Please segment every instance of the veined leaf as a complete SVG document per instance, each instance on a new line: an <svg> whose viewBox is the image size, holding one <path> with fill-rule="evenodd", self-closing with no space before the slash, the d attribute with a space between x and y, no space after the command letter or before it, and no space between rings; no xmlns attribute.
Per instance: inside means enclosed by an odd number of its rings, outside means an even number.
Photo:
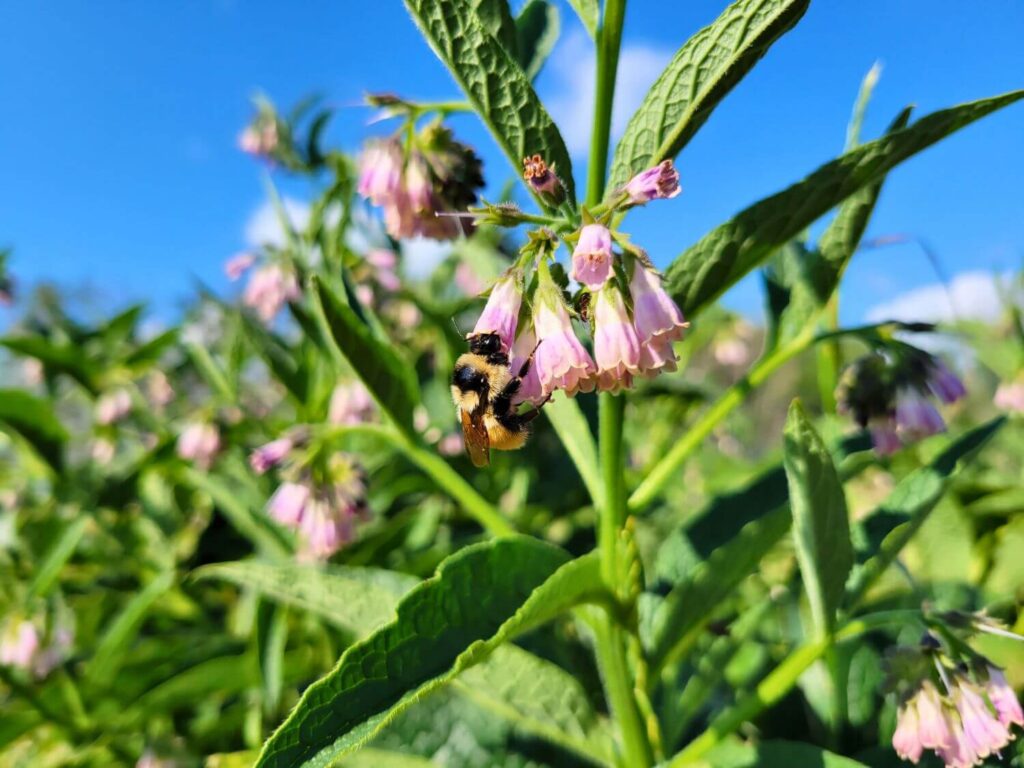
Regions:
<svg viewBox="0 0 1024 768"><path fill-rule="evenodd" d="M853 552L850 536L848 512L843 487L828 450L804 412L799 400L794 400L790 408L784 435L784 463L788 482L796 555L818 637L825 637L833 627L846 580L853 563Z"/></svg>
<svg viewBox="0 0 1024 768"><path fill-rule="evenodd" d="M309 611L324 618L340 628L357 636L363 636L394 618L394 609L400 598L420 582L414 576L381 569L331 566L327 568L291 563L273 564L256 561L239 561L205 566L194 572L196 578L221 579L245 588L255 589L274 601Z"/></svg>
<svg viewBox="0 0 1024 768"><path fill-rule="evenodd" d="M67 433L55 415L50 402L16 389L1 389L0 394L0 428L5 427L24 439L33 450L57 472L62 469L64 444L67 439Z"/></svg>
<svg viewBox="0 0 1024 768"><path fill-rule="evenodd" d="M394 347L384 339L377 337L367 325L361 321L349 305L338 298L328 286L313 275L310 282L312 297L321 310L328 338L333 340L338 352L349 364L365 385L379 406L403 430L412 431L412 410L419 401L418 386L413 368L401 359Z"/></svg>
<svg viewBox="0 0 1024 768"><path fill-rule="evenodd" d="M388 751L370 748L365 748L335 764L334 768L437 768L437 764L425 758L400 752ZM246 764L246 768L251 765L251 761Z"/></svg>
<svg viewBox="0 0 1024 768"><path fill-rule="evenodd" d="M550 166L554 163L559 176L567 186L568 200L575 206L575 192L570 158L561 135L519 65L483 25L467 0L405 0L405 5L434 51L451 72L478 114L484 121L514 167L520 170L523 157L541 154Z"/></svg>
<svg viewBox="0 0 1024 768"><path fill-rule="evenodd" d="M898 164L956 131L983 117L1024 97L1024 89L938 111L922 118L908 127L860 146L821 167L801 182L755 204L710 232L676 259L666 272L668 287L686 315L694 315L804 229L855 192L876 181Z"/></svg>
<svg viewBox="0 0 1024 768"><path fill-rule="evenodd" d="M570 4L577 14L592 40L596 40L600 15L599 0L568 0Z"/></svg>
<svg viewBox="0 0 1024 768"><path fill-rule="evenodd" d="M613 764L613 748L608 724L598 718L579 682L565 670L514 645L498 647L488 660L463 672L455 681L455 688L472 702L506 720L517 729L534 735L556 744L600 765Z"/></svg>
<svg viewBox="0 0 1024 768"><path fill-rule="evenodd" d="M852 573L846 588L846 604L852 607L896 558L921 527L944 494L952 477L992 438L1005 422L1005 417L1000 417L969 431L956 440L930 464L911 473L897 485L883 504L860 524L867 540L864 549L875 554Z"/></svg>
<svg viewBox="0 0 1024 768"><path fill-rule="evenodd" d="M483 28L502 45L506 52L514 58L518 52L518 44L517 25L512 16L508 0L468 0L469 12L474 13Z"/></svg>
<svg viewBox="0 0 1024 768"><path fill-rule="evenodd" d="M696 33L682 46L651 88L640 107L631 119L616 149L609 184L610 189L622 185L633 175L666 159L675 157L709 117L716 106L751 69L777 39L795 25L807 9L811 0L735 0L712 24Z"/></svg>
<svg viewBox="0 0 1024 768"><path fill-rule="evenodd" d="M346 650L334 670L308 689L291 715L264 746L258 768L308 766L321 768L363 745L411 703L486 657L495 648L518 633L550 619L575 604L602 593L598 559L589 556L567 563L567 555L561 550L528 537L514 536L469 547L444 560L435 576L415 588L397 605L397 619Z"/></svg>
<svg viewBox="0 0 1024 768"><path fill-rule="evenodd" d="M517 40L518 61L529 80L535 80L551 52L559 36L560 19L557 6L546 0L529 0L520 12L515 21Z"/></svg>
<svg viewBox="0 0 1024 768"><path fill-rule="evenodd" d="M602 486L598 471L599 466L596 445L588 423L577 401L559 392L544 408L543 412L554 428L557 435L576 466L592 500L597 504L601 502Z"/></svg>

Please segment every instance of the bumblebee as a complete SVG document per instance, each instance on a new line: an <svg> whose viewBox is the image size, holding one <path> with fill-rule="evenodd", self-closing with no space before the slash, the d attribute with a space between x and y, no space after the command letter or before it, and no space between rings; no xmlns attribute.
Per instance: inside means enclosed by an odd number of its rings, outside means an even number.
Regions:
<svg viewBox="0 0 1024 768"><path fill-rule="evenodd" d="M522 448L529 434L529 423L539 415L541 407L547 399L531 411L521 414L513 407L512 400L520 388L533 360L533 353L523 362L515 376L511 370L508 355L503 351L500 337L492 332L469 336L469 351L458 358L452 375L451 392L461 423L467 452L476 467L488 466L490 459L489 449L512 450Z"/></svg>

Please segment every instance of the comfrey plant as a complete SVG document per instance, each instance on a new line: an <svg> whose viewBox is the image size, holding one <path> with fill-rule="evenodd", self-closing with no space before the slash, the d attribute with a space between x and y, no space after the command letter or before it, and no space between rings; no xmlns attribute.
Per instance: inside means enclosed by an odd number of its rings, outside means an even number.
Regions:
<svg viewBox="0 0 1024 768"><path fill-rule="evenodd" d="M699 195L681 154L723 98L802 17L808 0L737 0L678 49L613 147L611 119L626 0L571 2L595 47L593 132L584 180L532 84L557 38L561 5L547 0L404 0L413 21L464 93L439 103L373 93L373 134L354 157L328 145L325 125L359 113L308 100L285 112L261 97L239 147L256 157L279 215L281 237L236 254L223 266L234 300L203 290L179 327L147 334L140 306L91 324L44 291L23 308L21 294L0 295L26 311L0 343L21 361L0 394L0 765L199 766L443 765L450 768L894 765L902 758L958 765L1020 757L1020 628L1021 421L992 418L994 380L1012 381L1024 359L1019 317L1001 325L1000 353L974 340L979 360L1006 359L998 378L977 367L952 370L914 345L914 333L946 329L895 321L850 328L838 323L839 289L890 171L917 152L1024 96L1020 91L952 107L913 121L904 109L881 137L862 141L859 128L879 71L872 68L857 99L844 152L788 188L749 206L677 254L654 248L635 209L683 216ZM762 325L714 306L721 294L755 271L763 280L768 316ZM284 173L319 191L300 220L277 198L274 184ZM491 132L509 167L496 167L466 141L474 118ZM415 263L424 237L438 241L439 265ZM1014 411L1013 393L1002 389L997 404Z"/></svg>

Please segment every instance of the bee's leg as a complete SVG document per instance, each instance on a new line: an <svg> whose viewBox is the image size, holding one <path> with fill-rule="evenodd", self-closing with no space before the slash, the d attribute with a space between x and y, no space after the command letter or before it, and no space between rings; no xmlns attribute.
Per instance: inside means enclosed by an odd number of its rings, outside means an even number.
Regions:
<svg viewBox="0 0 1024 768"><path fill-rule="evenodd" d="M517 374L516 378L521 379L525 377L528 373L537 349L540 345L539 341L521 366Z"/></svg>
<svg viewBox="0 0 1024 768"><path fill-rule="evenodd" d="M552 395L548 394L541 402L534 406L532 410L518 416L520 424L527 424L539 416L542 407L550 400Z"/></svg>

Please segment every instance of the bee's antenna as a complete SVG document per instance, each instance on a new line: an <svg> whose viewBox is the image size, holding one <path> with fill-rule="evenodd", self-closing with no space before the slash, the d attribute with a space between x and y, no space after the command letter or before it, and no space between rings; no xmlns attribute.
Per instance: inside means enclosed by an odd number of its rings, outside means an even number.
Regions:
<svg viewBox="0 0 1024 768"><path fill-rule="evenodd" d="M461 337L462 335L461 329L460 329L454 316L453 315L450 319L455 330L457 334Z"/></svg>

